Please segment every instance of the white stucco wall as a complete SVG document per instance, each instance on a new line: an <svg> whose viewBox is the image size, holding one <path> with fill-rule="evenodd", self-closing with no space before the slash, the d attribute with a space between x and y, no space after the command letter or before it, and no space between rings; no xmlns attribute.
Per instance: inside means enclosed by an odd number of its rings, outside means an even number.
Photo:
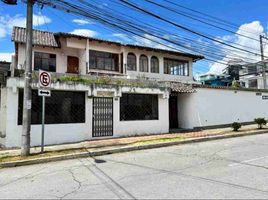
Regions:
<svg viewBox="0 0 268 200"><path fill-rule="evenodd" d="M45 144L59 144L64 143L75 142L89 139L91 134L91 129L89 128L91 123L91 116L89 115L91 108L91 101L87 99L86 104L86 110L89 112L86 112L86 123L60 124L49 124L45 126ZM22 126L17 124L18 114L18 90L14 92L11 87L9 88L7 98L8 105L7 106L7 116L6 137L6 141L5 146L9 147L13 147L20 146L21 142L21 138ZM41 125L31 125L31 145L36 146L40 145L41 141Z"/></svg>
<svg viewBox="0 0 268 200"><path fill-rule="evenodd" d="M85 91L86 107L86 119L85 123L57 124L47 124L45 127L45 145L68 143L83 141L92 139L92 103L93 99L87 96L96 95L98 91L112 91L115 93L113 104L114 109L113 116L114 133L113 137L119 137L139 134L156 133L167 133L169 128L168 117L168 104L167 91L163 91L159 89L143 88L123 87L118 90L114 88L109 89L96 86L92 92L92 87L90 85L76 84L67 84L57 83L52 85L52 90ZM134 121L120 121L120 96L124 93L134 93L132 92L146 94L158 94L159 102L159 120ZM6 92L6 113L5 126L6 137L0 141L3 144L7 147L19 147L21 144L21 139L22 125L18 125L18 100L19 102L18 94L19 88L22 88L24 84L23 79L15 78L9 78L7 83ZM31 146L39 146L41 142L41 125L31 125ZM33 88L37 88L37 85L33 83Z"/></svg>
<svg viewBox="0 0 268 200"><path fill-rule="evenodd" d="M218 125L229 124L233 122L252 122L257 117L263 117L268 118L268 100L263 100L261 96L257 96L255 92L218 89L200 88L196 88L196 93L190 94L183 94L179 95L178 100L178 108L179 126L182 128L190 128L206 126L211 126ZM262 93L262 95L268 95L268 93Z"/></svg>
<svg viewBox="0 0 268 200"><path fill-rule="evenodd" d="M159 116L158 120L148 120L126 121L120 121L120 97L118 100L114 101L114 110L117 112L114 112L114 136L117 137L146 134L153 134L168 133L169 131L169 121L168 104L168 100L167 98L163 98L162 95L158 95L158 108Z"/></svg>

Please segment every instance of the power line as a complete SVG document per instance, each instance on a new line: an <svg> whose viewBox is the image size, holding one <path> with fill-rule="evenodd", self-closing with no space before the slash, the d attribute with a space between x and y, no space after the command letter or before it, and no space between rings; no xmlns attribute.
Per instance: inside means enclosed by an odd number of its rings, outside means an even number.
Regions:
<svg viewBox="0 0 268 200"><path fill-rule="evenodd" d="M182 16L184 16L188 18L192 19L205 24L225 31L233 34L238 35L252 40L259 41L255 38L254 38L238 33L235 32L231 30L224 28L221 27L205 21L194 17L190 15L180 12L179 13L176 9L168 7L163 5L150 0L144 0L150 3L158 6L165 9L173 12Z"/></svg>
<svg viewBox="0 0 268 200"><path fill-rule="evenodd" d="M129 22L127 22L127 23L123 21L120 23L119 24L109 23L111 21L108 21L95 15L89 15L90 12L85 12L85 10L80 10L82 9L78 7L70 4L67 1L67 5L69 5L69 8L66 8L62 7L60 8L68 12L74 12L72 13L81 16L85 16L88 18L90 18L105 24L108 25L112 26L112 27L128 33L132 33L132 34L151 41L162 45L169 48L174 49L178 51L178 48L171 47L170 45L163 44L162 42L156 41L151 38L145 37L142 35L140 34L146 32L142 29L136 29L138 28L134 26L130 26ZM222 64L226 64L213 59L208 59L208 60ZM166 42L170 42L173 44L179 45L178 43L170 40L165 40ZM156 38L163 40L163 37L160 37L156 35L152 35ZM131 32L128 30L130 29L126 29L125 25L126 25L131 28ZM111 16L107 15L109 16L103 15L107 17L108 17L109 20L111 20ZM98 12L96 13L100 14L104 14L97 10ZM60 1L61 3L66 4L66 2L62 1ZM56 8L55 5L49 5L52 7ZM139 31L139 34L136 34L138 33L133 30ZM180 46L184 48L186 47L182 45L181 45ZM70 8L75 10L67 10L70 9ZM79 12L76 11L79 10ZM218 56L217 59L219 59Z"/></svg>
<svg viewBox="0 0 268 200"><path fill-rule="evenodd" d="M223 45L237 49L254 55L259 55L260 57L260 54L253 52L252 52L248 50L237 47L233 46L235 45L228 44L217 39L215 39L202 33L192 30L184 26L180 25L176 23L166 19L154 13L140 7L135 5L135 4L129 2L125 0L118 0L126 4L135 9L147 14L167 23L191 33L205 38L212 41L216 42Z"/></svg>
<svg viewBox="0 0 268 200"><path fill-rule="evenodd" d="M164 0L164 1L176 6L193 12L196 13L200 14L202 16L206 16L209 18L207 18L202 17L203 19L214 22L220 24L230 27L236 28L236 29L240 28L240 26L232 22L222 19L218 18L218 17L207 14L203 12L198 11L190 8L169 0ZM251 29L249 29L253 31L252 32L247 30L239 29L241 30L248 33L255 34L255 30ZM199 17L201 16L193 15Z"/></svg>

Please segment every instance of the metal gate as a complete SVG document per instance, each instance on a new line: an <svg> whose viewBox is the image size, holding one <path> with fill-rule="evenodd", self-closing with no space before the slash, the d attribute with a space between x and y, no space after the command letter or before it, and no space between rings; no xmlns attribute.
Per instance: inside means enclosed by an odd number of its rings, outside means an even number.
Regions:
<svg viewBox="0 0 268 200"><path fill-rule="evenodd" d="M94 97L93 100L93 111L92 130L92 136L95 137L113 136L113 98L103 97Z"/></svg>

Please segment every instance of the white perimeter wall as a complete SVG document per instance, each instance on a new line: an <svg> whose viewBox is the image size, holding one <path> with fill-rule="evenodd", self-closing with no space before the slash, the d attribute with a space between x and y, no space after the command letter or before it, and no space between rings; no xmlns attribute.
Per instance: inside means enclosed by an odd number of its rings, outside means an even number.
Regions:
<svg viewBox="0 0 268 200"><path fill-rule="evenodd" d="M92 107L91 104L92 99L88 99L85 92L86 104L86 123L62 124L49 124L45 126L45 144L59 144L64 143L75 142L89 139L91 134L91 115L90 115ZM18 113L18 90L14 92L11 88L8 88L7 103L7 113L6 140L5 147L18 147L21 145L21 141L22 125L17 125ZM41 125L31 125L31 145L36 146L40 145L41 141Z"/></svg>
<svg viewBox="0 0 268 200"><path fill-rule="evenodd" d="M179 126L182 128L192 128L197 127L218 125L229 124L236 121L239 122L249 122L254 121L254 118L259 117L263 117L268 118L268 100L263 100L261 96L257 96L256 92L242 91L236 91L237 93L233 90L216 89L204 88L196 88L197 93L189 94L182 94L178 96L178 110ZM262 93L262 95L268 95L268 93Z"/></svg>
<svg viewBox="0 0 268 200"><path fill-rule="evenodd" d="M117 137L134 135L152 133L150 134L167 133L169 130L169 125L168 102L168 98L163 98L163 94L158 94L159 104L159 120L131 121L120 121L120 97L114 97L113 105L114 107L114 111L113 115L114 119L114 133L113 137ZM92 138L92 103L93 99L88 97L87 91L85 91L86 105L86 123L58 124L49 124L45 126L45 144L48 145L55 144L70 143L93 139ZM22 125L18 125L17 121L18 119L18 87L6 87L6 123L5 131L6 135L5 139L0 141L3 144L7 147L18 147L21 145L21 141ZM41 125L31 125L31 146L39 146L41 142Z"/></svg>
<svg viewBox="0 0 268 200"><path fill-rule="evenodd" d="M148 120L126 121L120 121L120 98L119 100L114 102L114 136L118 137L130 135L149 134L169 133L169 116L168 103L168 99L166 98L162 98L163 95L158 95L158 108L159 116L158 120Z"/></svg>

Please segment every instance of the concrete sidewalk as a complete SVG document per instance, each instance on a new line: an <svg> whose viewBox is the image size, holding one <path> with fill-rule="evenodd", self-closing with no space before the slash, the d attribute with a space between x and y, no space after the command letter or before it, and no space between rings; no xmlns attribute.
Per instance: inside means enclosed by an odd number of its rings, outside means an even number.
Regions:
<svg viewBox="0 0 268 200"><path fill-rule="evenodd" d="M88 141L77 143L58 145L45 146L45 152L52 152L56 151L82 149L87 149L91 151L103 149L102 150L108 149L114 147L122 147L136 144L140 142L153 141L160 141L166 139L177 139L175 138L188 139L201 138L226 134L247 133L262 131L262 132L267 129L261 129L263 130L256 129L257 125L248 125L242 127L239 132L233 132L231 128L210 129L208 130L190 132L182 133L171 133L155 135L150 135L119 138L104 139ZM20 149L12 149L6 150L4 149L0 150L0 157L12 156L16 156L20 155ZM41 149L38 147L34 147L30 149L32 154L39 153Z"/></svg>

